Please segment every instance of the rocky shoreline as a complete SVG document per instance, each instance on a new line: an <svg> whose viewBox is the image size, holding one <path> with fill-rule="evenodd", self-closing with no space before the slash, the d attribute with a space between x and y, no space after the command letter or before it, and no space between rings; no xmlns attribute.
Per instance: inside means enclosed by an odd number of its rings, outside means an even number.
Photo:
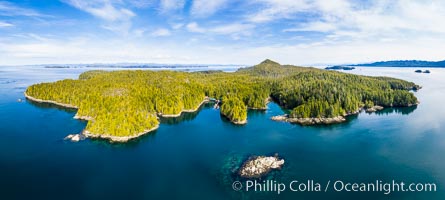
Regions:
<svg viewBox="0 0 445 200"><path fill-rule="evenodd" d="M182 110L180 113L176 114L157 114L160 116L166 118L172 118L181 116L182 113L192 113L198 111L200 107L204 104L209 102L209 100L210 99L206 98L194 109L190 109Z"/></svg>
<svg viewBox="0 0 445 200"><path fill-rule="evenodd" d="M156 127L146 130L144 130L144 132L139 133L135 135L129 136L118 136L104 135L94 134L86 130L83 131L82 134L83 135L89 138L93 138L97 139L97 138L101 139L105 139L110 141L111 142L128 142L128 141L139 137L155 130L159 128L158 124Z"/></svg>
<svg viewBox="0 0 445 200"><path fill-rule="evenodd" d="M63 107L69 108L78 109L78 107L73 105L61 103L55 101L49 100L44 100L35 98L26 94L26 93L25 91L24 96L27 97L25 98L34 102L43 103L48 103L57 105Z"/></svg>
<svg viewBox="0 0 445 200"><path fill-rule="evenodd" d="M239 121L232 121L231 119L231 122L238 125L242 125L247 124L247 120Z"/></svg>
<svg viewBox="0 0 445 200"><path fill-rule="evenodd" d="M76 114L73 118L76 119L81 120L92 121L93 119L93 117L89 116L80 116Z"/></svg>
<svg viewBox="0 0 445 200"><path fill-rule="evenodd" d="M275 116L271 117L271 120L278 121L301 124L302 125L317 125L324 124L326 125L340 123L346 122L346 121L345 117L358 114L363 110L367 113L371 113L379 111L385 109L385 107L377 105L374 106L369 108L365 108L363 107L358 110L354 112L348 113L342 116L338 116L329 118L322 117L318 118L293 118L291 117L287 114ZM418 103L413 105L408 105L408 107L416 105L418 105Z"/></svg>
<svg viewBox="0 0 445 200"><path fill-rule="evenodd" d="M132 136L120 136L102 135L94 134L86 130L85 130L80 134L71 134L64 138L67 140L70 140L76 142L80 140L84 137L89 138L99 138L106 139L112 142L126 142L130 140L141 136L157 129L158 129L159 125L156 126L156 127L146 130L145 131ZM79 109L77 108L79 107L68 104L60 103L55 101L38 99L28 95L27 96L26 91L24 94L27 99L35 102L42 103L48 103L68 108ZM91 121L94 118L90 116L80 116L76 114L73 118L75 119ZM201 102L200 107L202 104Z"/></svg>
<svg viewBox="0 0 445 200"><path fill-rule="evenodd" d="M235 121L231 119L227 116L222 113L220 113L221 115L227 119L232 123L238 125L243 125L247 124L247 119L245 120L239 121Z"/></svg>
<svg viewBox="0 0 445 200"><path fill-rule="evenodd" d="M341 123L346 121L345 117L341 116L339 116L331 118L323 118L325 117L319 118L293 118L288 116L290 115L286 114L285 115L273 116L271 119L275 121L282 121L292 123L297 123L303 125L308 125L327 124L332 124Z"/></svg>
<svg viewBox="0 0 445 200"><path fill-rule="evenodd" d="M371 107L366 109L365 111L368 113L370 113L382 110L384 109L384 107L376 105L376 106Z"/></svg>

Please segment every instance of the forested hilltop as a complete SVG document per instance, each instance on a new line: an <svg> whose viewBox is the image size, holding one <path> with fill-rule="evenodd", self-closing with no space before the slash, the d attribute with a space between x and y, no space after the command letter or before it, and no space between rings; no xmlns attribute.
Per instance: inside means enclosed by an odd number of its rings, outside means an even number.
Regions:
<svg viewBox="0 0 445 200"><path fill-rule="evenodd" d="M158 127L159 123L158 116L172 117L177 116L182 112L195 112L203 102L207 101L209 97L221 100L220 112L234 123L242 124L247 122L247 108L264 109L270 97L283 107L291 110L290 118L325 118L348 115L355 112L361 108L377 105L386 107L395 106L409 106L417 104L417 98L407 90L420 88L414 83L392 78L382 77L369 77L311 68L286 65L281 65L270 60L265 61L252 67L241 69L234 73L216 72L196 72L192 73L171 71L91 71L81 74L78 80L67 79L51 83L41 83L28 87L25 93L30 100L49 102L79 108L75 117L89 120L84 132L91 136L95 136L107 138L128 138L135 137Z"/></svg>

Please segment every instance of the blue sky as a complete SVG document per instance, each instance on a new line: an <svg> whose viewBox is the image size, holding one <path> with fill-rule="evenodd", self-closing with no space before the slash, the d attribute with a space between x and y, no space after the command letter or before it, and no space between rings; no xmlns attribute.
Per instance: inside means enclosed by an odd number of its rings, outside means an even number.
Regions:
<svg viewBox="0 0 445 200"><path fill-rule="evenodd" d="M242 64L254 64L268 58L287 64L307 65L323 63L347 63L402 59L445 60L445 1L437 0L375 0L350 1L346 0L252 0L248 1L234 0L38 0L5 1L0 0L0 65L6 65L64 63L109 63L128 62L151 63Z"/></svg>

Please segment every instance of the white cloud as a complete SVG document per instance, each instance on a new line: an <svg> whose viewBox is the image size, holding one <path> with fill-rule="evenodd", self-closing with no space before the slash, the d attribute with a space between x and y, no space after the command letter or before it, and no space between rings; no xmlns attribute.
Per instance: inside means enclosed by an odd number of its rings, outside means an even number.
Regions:
<svg viewBox="0 0 445 200"><path fill-rule="evenodd" d="M154 1L152 0L128 0L127 2L134 7L139 8L147 8L153 5L154 3Z"/></svg>
<svg viewBox="0 0 445 200"><path fill-rule="evenodd" d="M111 31L123 34L128 34L128 33L132 26L131 19L137 15L134 12L128 9L123 6L121 0L92 0L88 1L78 0L65 0L68 4L78 9L88 13L92 15L105 21L107 23L101 27Z"/></svg>
<svg viewBox="0 0 445 200"><path fill-rule="evenodd" d="M160 8L162 13L167 13L171 11L175 11L178 10L183 9L185 4L185 0L160 0Z"/></svg>
<svg viewBox="0 0 445 200"><path fill-rule="evenodd" d="M186 27L188 31L196 33L202 33L206 32L206 30L202 28L195 22L192 22L188 24L187 23Z"/></svg>
<svg viewBox="0 0 445 200"><path fill-rule="evenodd" d="M249 36L255 27L256 26L252 24L236 23L226 24L209 27L203 27L199 26L199 24L195 22L194 22L187 24L187 30L194 33L216 34L219 35L228 35L232 36L232 39L238 39L242 36Z"/></svg>
<svg viewBox="0 0 445 200"><path fill-rule="evenodd" d="M176 30L179 29L180 29L185 25L182 23L175 23L170 25L172 26L171 27Z"/></svg>
<svg viewBox="0 0 445 200"><path fill-rule="evenodd" d="M18 16L37 17L49 17L49 15L45 15L39 12L32 9L31 9L20 7L12 3L5 1L0 1L0 16Z"/></svg>
<svg viewBox="0 0 445 200"><path fill-rule="evenodd" d="M153 32L152 33L151 35L157 37L161 37L170 36L171 34L170 30L164 28L160 28Z"/></svg>
<svg viewBox="0 0 445 200"><path fill-rule="evenodd" d="M254 64L266 58L270 58L284 64L306 65L316 63L347 63L382 60L405 59L443 60L445 37L423 37L413 41L408 39L392 41L357 41L340 43L318 42L295 45L290 44L282 45L278 44L255 47L234 43L220 44L216 49L214 45L203 45L198 41L189 45L183 43L172 46L146 43L131 43L125 40L113 39L96 39L82 38L57 40L51 39L43 43L40 39L4 42L0 42L0 59L3 65L16 64L59 63L88 63L139 62L180 63L207 63L230 64Z"/></svg>
<svg viewBox="0 0 445 200"><path fill-rule="evenodd" d="M247 20L251 22L258 23L264 23L272 21L276 19L287 18L293 18L295 13L306 11L310 9L310 5L307 1L303 0L258 0L253 2L259 3L263 5L258 11L247 16Z"/></svg>
<svg viewBox="0 0 445 200"><path fill-rule="evenodd" d="M15 26L13 24L5 22L0 21L0 28L9 27Z"/></svg>
<svg viewBox="0 0 445 200"><path fill-rule="evenodd" d="M337 27L333 24L324 22L316 21L318 22L313 22L305 24L300 28L290 28L282 30L285 32L292 32L309 31L324 32L328 32L337 30Z"/></svg>
<svg viewBox="0 0 445 200"><path fill-rule="evenodd" d="M20 33L28 37L7 41L15 36L7 35L0 37L0 59L3 64L7 63L80 62L148 62L181 63L229 63L254 64L266 58L271 58L283 63L294 64L363 62L381 60L404 59L444 60L445 42L445 1L435 0L416 1L400 0L354 1L348 0L256 0L241 4L244 6L233 10L243 10L239 16L226 16L206 18L223 9L233 9L225 6L231 1L203 1L195 0L190 6L191 22L187 12L181 12L185 7L184 1L138 0L141 8L148 6L148 2L153 2L163 12L171 12L174 17L162 15L156 26L165 28L150 30L150 26L133 27L132 21L137 17L131 9L139 7L127 0L94 0L90 1L70 0L70 4L102 20L102 27L112 31L126 33L125 38L118 35L105 38L101 41L96 41L94 26L89 34L93 35L90 39L79 41L67 40L57 33L53 39L42 30L40 34ZM5 2L0 2L0 16L18 15L17 8L11 9L11 3L5 10ZM176 43L177 38L171 32L190 31L189 42ZM19 26L21 21L0 21L0 27ZM147 36L169 36L172 42L163 42ZM247 38L239 42L231 42L230 38L234 39ZM37 14L28 9L27 16ZM178 17L174 12L182 13Z"/></svg>
<svg viewBox="0 0 445 200"><path fill-rule="evenodd" d="M125 8L119 8L115 6L112 2L113 1L105 0L92 0L88 1L78 0L67 0L67 4L68 3L72 6L91 14L92 15L101 19L109 21L117 21L126 20L135 16L136 14L132 12L132 11Z"/></svg>
<svg viewBox="0 0 445 200"><path fill-rule="evenodd" d="M350 40L372 40L389 39L393 40L395 35L400 38L410 38L414 40L419 37L435 34L445 34L445 2L440 0L418 1L399 0L395 1L388 1L384 0L367 2L347 0L333 0L329 1L319 0L258 0L256 2L263 6L261 9L253 13L247 15L247 20L253 23L267 23L286 19L296 24L294 27L287 27L282 30L285 32L295 32L308 31L321 32L327 35L326 39L341 40L345 41Z"/></svg>
<svg viewBox="0 0 445 200"><path fill-rule="evenodd" d="M194 0L192 6L191 10L191 14L198 17L206 17L211 15L224 8L226 4L230 0Z"/></svg>

